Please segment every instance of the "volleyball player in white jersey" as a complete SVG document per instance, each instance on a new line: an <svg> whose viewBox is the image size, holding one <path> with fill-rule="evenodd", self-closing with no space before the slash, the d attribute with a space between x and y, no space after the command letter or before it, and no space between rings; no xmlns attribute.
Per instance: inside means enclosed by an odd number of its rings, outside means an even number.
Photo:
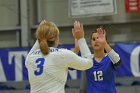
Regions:
<svg viewBox="0 0 140 93"><path fill-rule="evenodd" d="M59 31L57 27L54 23L46 21L42 21L37 29L36 34L37 41L36 42L31 49L28 55L27 56L26 61L25 63L28 70L29 81L30 83L31 89L31 93L65 93L64 88L67 79L68 71L68 67L80 70L85 70L91 67L92 67L93 64L90 50L89 49L84 38L84 31L82 25L78 22L76 21L74 24L74 35L76 40L77 38L81 53L83 57L83 58L76 55L76 54L69 50L63 49L59 49L57 48L59 40Z"/></svg>

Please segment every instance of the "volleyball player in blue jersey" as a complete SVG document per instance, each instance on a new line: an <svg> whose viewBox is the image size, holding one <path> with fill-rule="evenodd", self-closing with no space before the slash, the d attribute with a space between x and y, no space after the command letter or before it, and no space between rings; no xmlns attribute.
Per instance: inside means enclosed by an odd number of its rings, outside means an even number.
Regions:
<svg viewBox="0 0 140 93"><path fill-rule="evenodd" d="M104 30L100 28L98 28L95 33L94 31L91 36L91 43L93 50L93 65L94 63L93 67L92 67L87 70L86 71L86 87L85 85L86 89L86 93L116 93L115 84L115 71L117 66L120 65L120 58L118 54L113 50L107 42L106 38L106 34L105 30Z"/></svg>

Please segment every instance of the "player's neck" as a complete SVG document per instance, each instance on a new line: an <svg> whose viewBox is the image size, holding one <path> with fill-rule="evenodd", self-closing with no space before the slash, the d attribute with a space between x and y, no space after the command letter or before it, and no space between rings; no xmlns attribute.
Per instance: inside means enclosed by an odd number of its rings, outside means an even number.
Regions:
<svg viewBox="0 0 140 93"><path fill-rule="evenodd" d="M104 51L94 51L94 56L97 62L98 60L98 63L101 59L102 61L102 59L105 55Z"/></svg>

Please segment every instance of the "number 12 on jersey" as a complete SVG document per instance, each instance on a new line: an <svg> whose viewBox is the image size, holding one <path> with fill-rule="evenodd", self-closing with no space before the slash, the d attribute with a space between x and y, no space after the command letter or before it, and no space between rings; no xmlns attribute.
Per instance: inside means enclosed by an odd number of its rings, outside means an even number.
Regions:
<svg viewBox="0 0 140 93"><path fill-rule="evenodd" d="M102 81L103 79L103 72L101 71L95 71L93 72L95 81Z"/></svg>

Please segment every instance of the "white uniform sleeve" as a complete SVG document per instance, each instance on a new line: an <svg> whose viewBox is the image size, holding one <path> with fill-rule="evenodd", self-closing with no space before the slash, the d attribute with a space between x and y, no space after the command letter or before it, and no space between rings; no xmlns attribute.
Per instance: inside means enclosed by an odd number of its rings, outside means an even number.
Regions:
<svg viewBox="0 0 140 93"><path fill-rule="evenodd" d="M66 60L64 61L68 61L68 67L74 68L80 70L85 70L90 68L90 66L91 68L93 64L92 57L91 53L88 47L85 39L83 38L82 38L78 40L78 42L80 49L82 57L81 57L77 55L71 51L68 51L65 55Z"/></svg>
<svg viewBox="0 0 140 93"><path fill-rule="evenodd" d="M65 50L64 54L63 52L64 58L65 63L68 63L66 64L68 68L69 67L79 70L85 70L90 68L90 66L91 68L93 64L92 59L92 57L84 58L81 57L77 55L71 51L69 50Z"/></svg>
<svg viewBox="0 0 140 93"><path fill-rule="evenodd" d="M37 39L35 43L29 52L29 54L33 51L37 49L39 49L39 43Z"/></svg>
<svg viewBox="0 0 140 93"><path fill-rule="evenodd" d="M39 49L39 43L37 39L35 43L33 46L30 50L26 58L25 62L25 66L28 67L29 58L29 54L33 51L37 49Z"/></svg>
<svg viewBox="0 0 140 93"><path fill-rule="evenodd" d="M80 50L82 57L86 57L85 58L90 56L91 58L91 53L88 46L87 45L85 38L82 38L78 40L78 45L79 43Z"/></svg>
<svg viewBox="0 0 140 93"><path fill-rule="evenodd" d="M108 55L110 59L113 63L114 64L118 62L119 62L120 58L118 54L112 49L108 54Z"/></svg>

